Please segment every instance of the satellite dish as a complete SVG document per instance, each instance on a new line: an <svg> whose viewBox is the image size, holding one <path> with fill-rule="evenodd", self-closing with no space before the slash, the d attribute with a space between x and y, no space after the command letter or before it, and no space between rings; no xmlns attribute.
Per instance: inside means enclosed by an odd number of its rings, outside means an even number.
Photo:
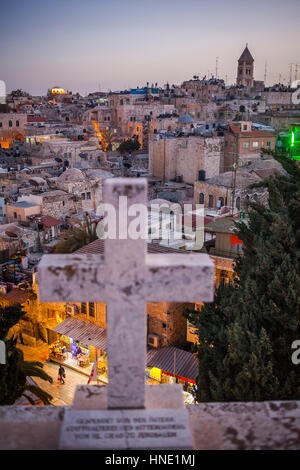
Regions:
<svg viewBox="0 0 300 470"><path fill-rule="evenodd" d="M5 230L6 235L12 238L18 238L18 235L14 232L7 230L6 232Z"/></svg>
<svg viewBox="0 0 300 470"><path fill-rule="evenodd" d="M38 187L39 185L39 184L36 180L32 179L30 179L29 182L31 185Z"/></svg>
<svg viewBox="0 0 300 470"><path fill-rule="evenodd" d="M57 157L55 159L56 162L61 163L62 163L62 159Z"/></svg>

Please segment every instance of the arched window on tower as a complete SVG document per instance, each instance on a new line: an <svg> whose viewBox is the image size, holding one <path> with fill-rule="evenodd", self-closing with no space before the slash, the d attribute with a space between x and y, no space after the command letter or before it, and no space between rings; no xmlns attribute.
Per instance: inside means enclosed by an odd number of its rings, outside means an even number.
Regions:
<svg viewBox="0 0 300 470"><path fill-rule="evenodd" d="M200 193L199 196L199 204L204 204L204 193Z"/></svg>
<svg viewBox="0 0 300 470"><path fill-rule="evenodd" d="M240 201L240 197L237 197L236 202L236 207L239 211L241 207Z"/></svg>

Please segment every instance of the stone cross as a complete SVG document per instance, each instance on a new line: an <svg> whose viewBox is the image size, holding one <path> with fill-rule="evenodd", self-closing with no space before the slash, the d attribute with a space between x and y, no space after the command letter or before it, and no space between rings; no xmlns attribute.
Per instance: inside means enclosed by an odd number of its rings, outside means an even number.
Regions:
<svg viewBox="0 0 300 470"><path fill-rule="evenodd" d="M145 382L147 321L146 302L211 302L213 298L214 272L213 263L207 254L147 254L147 239L105 239L104 255L88 254L44 255L39 265L38 272L40 301L45 302L105 302L107 307L107 342L108 364L108 408L145 408ZM104 189L104 201L113 205L118 212L119 196L127 196L128 212L132 205L138 203L147 206L147 180L142 178L113 178L105 180ZM125 222L121 219L116 226Z"/></svg>

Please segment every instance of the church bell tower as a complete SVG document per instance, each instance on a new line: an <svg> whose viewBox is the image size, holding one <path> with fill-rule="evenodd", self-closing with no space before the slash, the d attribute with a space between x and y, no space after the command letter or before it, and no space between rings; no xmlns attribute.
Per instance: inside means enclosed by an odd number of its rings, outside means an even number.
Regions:
<svg viewBox="0 0 300 470"><path fill-rule="evenodd" d="M254 75L254 60L248 48L248 44L246 44L246 46L242 54L238 60L237 77L237 85L240 86L242 85L248 88L249 88L253 87Z"/></svg>

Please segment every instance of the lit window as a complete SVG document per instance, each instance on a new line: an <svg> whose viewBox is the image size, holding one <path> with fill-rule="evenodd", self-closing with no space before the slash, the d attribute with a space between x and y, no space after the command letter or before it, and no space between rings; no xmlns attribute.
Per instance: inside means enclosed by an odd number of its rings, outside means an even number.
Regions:
<svg viewBox="0 0 300 470"><path fill-rule="evenodd" d="M256 148L258 148L259 144L259 142L258 141L254 141L253 143L253 147Z"/></svg>
<svg viewBox="0 0 300 470"><path fill-rule="evenodd" d="M243 142L243 148L249 148L250 146L249 142Z"/></svg>
<svg viewBox="0 0 300 470"><path fill-rule="evenodd" d="M86 303L81 303L81 314L86 314L87 312Z"/></svg>

